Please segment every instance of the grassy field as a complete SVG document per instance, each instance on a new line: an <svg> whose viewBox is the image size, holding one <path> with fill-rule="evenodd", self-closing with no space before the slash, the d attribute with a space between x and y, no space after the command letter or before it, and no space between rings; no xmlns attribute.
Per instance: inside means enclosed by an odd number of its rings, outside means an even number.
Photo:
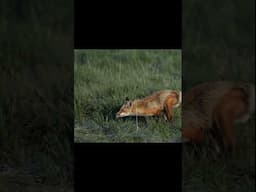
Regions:
<svg viewBox="0 0 256 192"><path fill-rule="evenodd" d="M183 150L183 178L183 191L186 192L194 191L203 192L216 192L214 191L227 192L231 191L240 192L251 192L255 191L255 118L252 118L248 123L235 126L235 133L237 142L237 146L236 151L232 154L221 154L217 155L211 150L205 147L199 149L198 147L194 146L184 145Z"/></svg>
<svg viewBox="0 0 256 192"><path fill-rule="evenodd" d="M74 132L75 138L75 142L170 142L180 137L180 132L181 122L180 113L181 109L179 107L174 113L174 125L170 128L168 124L163 118L154 117L140 118L136 122L136 117L129 117L116 120L115 115L123 103L126 96L132 99L143 97L148 95L155 91L163 89L170 89L181 90L181 50L75 50L74 79L74 90L75 128Z"/></svg>

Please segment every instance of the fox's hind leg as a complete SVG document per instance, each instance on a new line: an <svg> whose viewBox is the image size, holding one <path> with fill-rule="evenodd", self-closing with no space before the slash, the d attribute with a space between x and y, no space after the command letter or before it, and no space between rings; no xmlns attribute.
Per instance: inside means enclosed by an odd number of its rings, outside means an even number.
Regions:
<svg viewBox="0 0 256 192"><path fill-rule="evenodd" d="M218 127L224 134L224 138L226 141L225 148L229 150L233 150L235 146L234 130L234 124L235 120L245 113L246 113L246 104L243 92L239 89L232 89L229 93L224 96L218 104L215 111L216 115L216 119L218 126Z"/></svg>
<svg viewBox="0 0 256 192"><path fill-rule="evenodd" d="M175 103L174 98L172 96L168 96L170 97L167 97L164 103L164 116L165 120L166 120L172 124L173 118L173 112L172 107L173 109L173 103Z"/></svg>
<svg viewBox="0 0 256 192"><path fill-rule="evenodd" d="M202 142L204 139L204 133L202 128L185 127L183 127L181 131L182 133L182 139L185 141L195 143L202 143Z"/></svg>

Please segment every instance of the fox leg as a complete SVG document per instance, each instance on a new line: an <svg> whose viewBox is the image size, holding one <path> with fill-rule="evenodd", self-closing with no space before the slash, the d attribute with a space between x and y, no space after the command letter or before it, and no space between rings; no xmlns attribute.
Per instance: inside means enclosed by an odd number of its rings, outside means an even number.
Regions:
<svg viewBox="0 0 256 192"><path fill-rule="evenodd" d="M167 106L164 110L164 116L165 120L169 121L170 122L173 120L172 109L169 109Z"/></svg>
<svg viewBox="0 0 256 192"><path fill-rule="evenodd" d="M235 146L234 130L234 123L237 118L246 112L246 104L244 100L244 96L240 89L233 89L227 94L223 97L221 101L217 106L216 111L217 115L217 119L218 128L222 130L219 131L223 131L224 135L224 139L226 140L225 148L229 150L233 150Z"/></svg>
<svg viewBox="0 0 256 192"><path fill-rule="evenodd" d="M202 142L204 139L204 133L202 128L196 128L188 127L184 127L184 129L183 127L181 131L182 133L182 138L185 142L186 141L194 143L202 143Z"/></svg>
<svg viewBox="0 0 256 192"><path fill-rule="evenodd" d="M165 119L170 122L172 122L173 118L173 110L172 110L174 103L178 102L176 101L177 99L172 96L168 96L170 97L167 97L164 103L164 109Z"/></svg>
<svg viewBox="0 0 256 192"><path fill-rule="evenodd" d="M235 144L233 129L233 119L231 114L227 107L227 106L222 105L222 106L216 113L215 122L216 126L213 133L216 135L217 135L217 139L220 144L224 147L224 150L232 150ZM217 134L218 133L220 134Z"/></svg>

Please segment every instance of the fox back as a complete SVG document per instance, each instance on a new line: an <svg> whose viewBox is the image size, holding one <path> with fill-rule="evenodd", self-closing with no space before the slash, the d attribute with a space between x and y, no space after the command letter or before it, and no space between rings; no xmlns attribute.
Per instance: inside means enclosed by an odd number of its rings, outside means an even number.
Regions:
<svg viewBox="0 0 256 192"><path fill-rule="evenodd" d="M211 127L213 123L213 114L214 110L218 103L227 93L233 89L237 89L241 90L242 94L244 94L244 101L247 106L247 112L243 114L243 115L236 119L236 121L247 121L252 113L254 112L255 90L254 85L245 83L237 83L231 82L219 81L215 82L204 83L194 87L185 93L183 100L183 104L182 109L184 127L188 124L191 125L195 124L197 128L198 127L206 128L206 129Z"/></svg>
<svg viewBox="0 0 256 192"><path fill-rule="evenodd" d="M237 122L247 121L255 109L255 86L252 84L221 81L215 82L209 82L200 84L192 88L184 94L182 110L182 135L184 140L188 140L201 141L204 137L204 132L209 132L206 130L212 130L216 128L221 131L227 141L230 145L234 145L233 130L233 124Z"/></svg>
<svg viewBox="0 0 256 192"><path fill-rule="evenodd" d="M168 98L172 99L174 108L179 106L181 102L181 92L176 91L172 90L163 90L153 93L154 94L148 96L141 99L136 99L132 101L127 98L125 102L117 113L116 116L117 118L121 117L130 116L149 116L160 115L164 108L166 101Z"/></svg>

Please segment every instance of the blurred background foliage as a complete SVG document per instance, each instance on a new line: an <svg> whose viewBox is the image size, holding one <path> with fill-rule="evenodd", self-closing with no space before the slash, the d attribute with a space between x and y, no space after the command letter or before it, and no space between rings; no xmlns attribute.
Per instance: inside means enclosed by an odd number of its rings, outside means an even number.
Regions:
<svg viewBox="0 0 256 192"><path fill-rule="evenodd" d="M255 82L255 72L255 0L250 0L240 1L236 0L208 1L195 0L190 2L183 2L183 67L182 71L183 77L183 88L185 89L190 86L199 82L210 80L234 80L250 82Z"/></svg>
<svg viewBox="0 0 256 192"><path fill-rule="evenodd" d="M10 1L0 1L0 32L1 36L0 41L0 73L1 79L0 83L1 87L0 108L0 164L9 169L14 168L27 175L35 175L41 178L45 178L43 183L72 183L73 177L73 62L73 2L68 0L60 1L49 1L41 2L29 0L22 1L10 0Z"/></svg>

